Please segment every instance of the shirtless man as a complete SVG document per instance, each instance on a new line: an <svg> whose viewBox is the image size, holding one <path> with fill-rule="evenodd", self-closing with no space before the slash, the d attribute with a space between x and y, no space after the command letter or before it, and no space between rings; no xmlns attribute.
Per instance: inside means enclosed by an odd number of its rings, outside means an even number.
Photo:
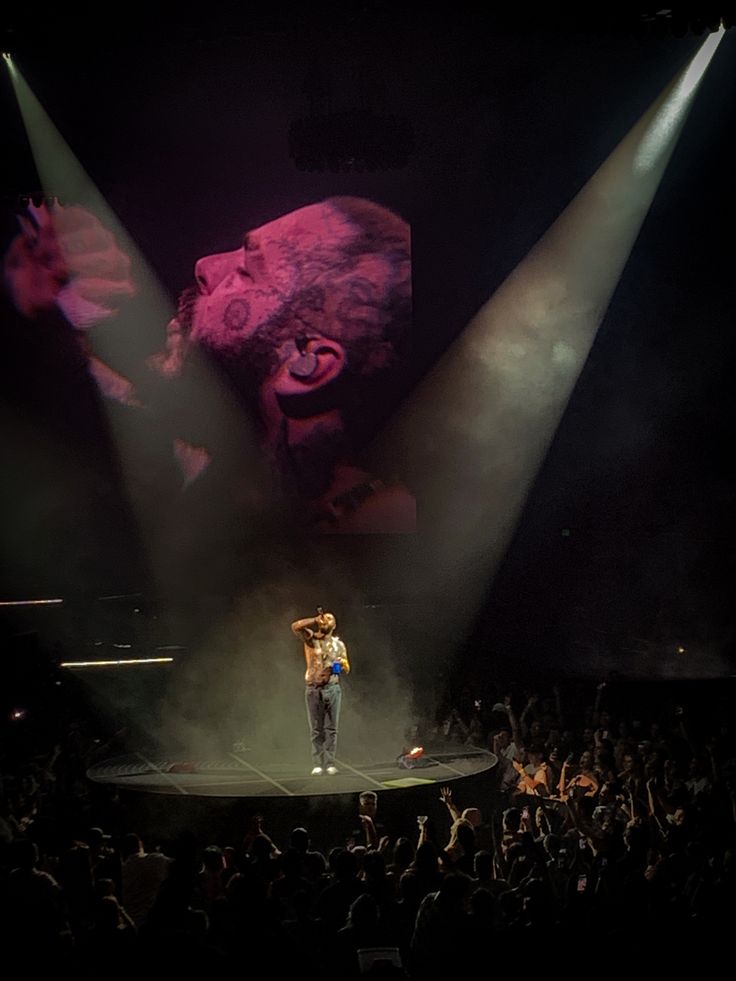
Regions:
<svg viewBox="0 0 736 981"><path fill-rule="evenodd" d="M334 614L324 611L319 606L316 616L300 619L292 623L291 628L293 633L302 639L306 664L305 679L305 699L309 724L313 767L311 773L319 776L325 771L331 775L336 774L335 757L339 716L342 697L341 676L350 672L350 666L345 643L335 634L336 620Z"/></svg>

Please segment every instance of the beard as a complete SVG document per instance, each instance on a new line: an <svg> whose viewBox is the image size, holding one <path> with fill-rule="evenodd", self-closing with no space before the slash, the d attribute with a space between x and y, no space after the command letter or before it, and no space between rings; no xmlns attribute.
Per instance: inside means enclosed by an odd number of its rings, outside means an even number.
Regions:
<svg viewBox="0 0 736 981"><path fill-rule="evenodd" d="M227 377L231 389L237 396L250 395L254 387L258 387L278 365L276 350L278 344L295 335L296 331L289 331L281 321L275 319L261 324L249 335L242 338L236 348L223 348L210 344L206 338L196 341L196 347L203 352L216 369ZM199 288L194 284L183 289L178 298L176 319L185 342L190 342L197 303L201 296Z"/></svg>
<svg viewBox="0 0 736 981"><path fill-rule="evenodd" d="M233 396L247 420L249 429L261 440L282 498L303 504L316 501L326 493L332 482L336 465L351 458L352 441L346 432L318 424L296 442L289 442L288 418L306 418L339 406L347 395L345 387L352 387L347 376L326 387L307 393L281 405L284 414L274 444L265 443L265 421L261 412L260 395L263 384L281 367L277 350L288 340L293 340L304 331L304 324L284 310L281 315L261 324L234 348L214 348L204 342L198 342L197 347ZM201 294L196 286L189 286L180 294L177 317L183 337L188 340L191 334L197 300Z"/></svg>
<svg viewBox="0 0 736 981"><path fill-rule="evenodd" d="M184 338L188 340L190 335L192 326L196 301L200 294L196 285L192 284L182 290L178 297L176 318Z"/></svg>

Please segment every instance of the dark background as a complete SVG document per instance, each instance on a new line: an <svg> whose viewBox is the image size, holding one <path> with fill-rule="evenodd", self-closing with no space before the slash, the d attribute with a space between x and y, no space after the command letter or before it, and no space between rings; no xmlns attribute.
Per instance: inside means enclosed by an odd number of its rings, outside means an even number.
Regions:
<svg viewBox="0 0 736 981"><path fill-rule="evenodd" d="M3 36L27 82L173 297L189 282L196 257L236 246L244 230L330 194L358 194L394 208L412 224L415 320L412 372L420 378L705 39L688 30L653 32L636 13L554 17L523 24L511 13L481 19L462 6L432 14L409 5L318 5L297 16L269 5L270 14L224 3L187 17L177 9L128 7L117 24L85 10L6 18ZM732 674L734 666L733 356L734 117L736 90L732 28L716 53L510 546L461 657L488 651L495 668L591 674L613 671L657 677ZM30 629L87 640L139 633L140 646L190 641L197 625L160 608L142 553L146 544L128 512L106 439L98 447L99 473L84 479L59 466L24 481L12 475L28 436L21 423L32 402L49 401L38 413L58 423L59 392L49 396L34 369L34 393L5 393L3 597L64 596L65 613L6 615L6 636ZM300 172L288 156L288 125L309 111L309 80L320 76L336 109L363 103L410 120L416 145L405 168L362 173ZM404 538L391 543L357 540L319 544L315 564L354 564L354 604L384 621L411 647L412 625L427 612L399 591L386 595L377 566L388 560L411 567L414 543ZM208 622L279 563L299 565L286 541L267 555L219 550L210 567ZM4 230L11 236L18 197L39 187L7 73L2 76ZM107 334L124 368L160 343L161 326L136 319L135 310ZM135 594L144 598L143 614L140 600L99 603L101 596ZM99 419L86 435L99 439Z"/></svg>

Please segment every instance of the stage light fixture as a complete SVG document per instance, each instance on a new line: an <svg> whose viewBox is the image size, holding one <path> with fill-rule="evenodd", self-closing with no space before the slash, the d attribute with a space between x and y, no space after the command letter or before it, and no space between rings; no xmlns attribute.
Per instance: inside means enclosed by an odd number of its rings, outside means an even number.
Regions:
<svg viewBox="0 0 736 981"><path fill-rule="evenodd" d="M404 751L397 759L397 763L400 768L412 769L421 764L418 762L424 754L424 747L415 747L410 750Z"/></svg>
<svg viewBox="0 0 736 981"><path fill-rule="evenodd" d="M690 7L664 8L659 10L643 12L640 16L642 23L655 37L684 37L688 35L702 36L704 32L715 33L722 29L726 30L733 26L735 9L731 6L725 9L712 7L701 9L694 5Z"/></svg>

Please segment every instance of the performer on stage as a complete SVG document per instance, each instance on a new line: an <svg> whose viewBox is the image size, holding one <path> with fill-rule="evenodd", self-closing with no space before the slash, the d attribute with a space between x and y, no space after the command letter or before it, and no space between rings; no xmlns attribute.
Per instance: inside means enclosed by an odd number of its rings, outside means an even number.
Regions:
<svg viewBox="0 0 736 981"><path fill-rule="evenodd" d="M335 635L336 619L332 613L325 613L319 606L316 616L297 620L291 624L292 632L303 640L306 665L305 679L306 685L305 697L310 733L313 769L311 775L320 775L325 771L331 775L336 774L335 757L338 725L342 694L340 681L341 675L349 673L350 667L345 644Z"/></svg>

